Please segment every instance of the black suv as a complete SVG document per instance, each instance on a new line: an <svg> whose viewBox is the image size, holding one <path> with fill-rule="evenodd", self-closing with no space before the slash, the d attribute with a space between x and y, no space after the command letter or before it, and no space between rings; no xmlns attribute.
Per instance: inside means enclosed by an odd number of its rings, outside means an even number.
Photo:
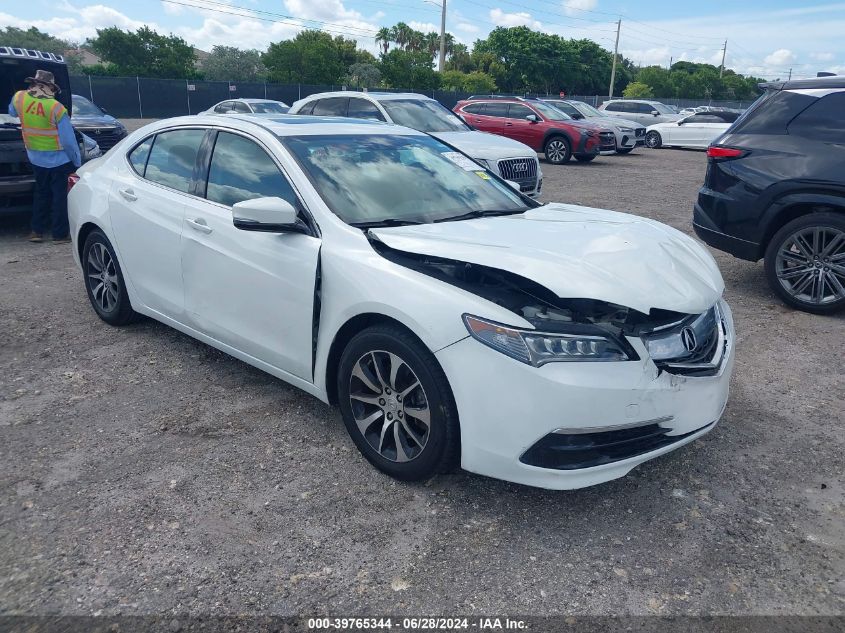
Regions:
<svg viewBox="0 0 845 633"><path fill-rule="evenodd" d="M845 77L835 76L762 85L767 91L729 129L708 148L708 167L704 186L700 189L694 213L694 229L702 240L739 258L756 261L764 257L766 276L773 290L789 305L808 312L829 313L845 308Z"/></svg>

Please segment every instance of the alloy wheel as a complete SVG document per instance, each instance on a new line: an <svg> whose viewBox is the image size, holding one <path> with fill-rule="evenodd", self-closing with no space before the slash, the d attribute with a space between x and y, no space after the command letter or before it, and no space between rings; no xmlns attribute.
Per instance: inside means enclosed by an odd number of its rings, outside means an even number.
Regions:
<svg viewBox="0 0 845 633"><path fill-rule="evenodd" d="M349 380L349 395L351 408L358 430L372 448L385 459L395 462L408 462L419 456L425 448L429 438L431 422L429 403L421 383L409 365L396 354L385 351L371 351L360 357L355 364Z"/></svg>
<svg viewBox="0 0 845 633"><path fill-rule="evenodd" d="M660 147L661 143L661 138L659 134L655 132L649 132L646 137L645 142L646 146L653 149Z"/></svg>
<svg viewBox="0 0 845 633"><path fill-rule="evenodd" d="M106 246L100 242L96 242L89 250L86 273L89 286L93 297L98 306L105 312L110 312L114 310L118 302L119 292L118 277L114 261Z"/></svg>
<svg viewBox="0 0 845 633"><path fill-rule="evenodd" d="M775 272L780 285L795 299L811 304L822 305L845 299L845 232L833 227L813 226L799 229L787 237L779 248L775 263Z"/></svg>
<svg viewBox="0 0 845 633"><path fill-rule="evenodd" d="M546 147L545 153L547 157L551 162L556 163L562 162L565 160L567 153L567 148L565 142L558 140L551 140Z"/></svg>

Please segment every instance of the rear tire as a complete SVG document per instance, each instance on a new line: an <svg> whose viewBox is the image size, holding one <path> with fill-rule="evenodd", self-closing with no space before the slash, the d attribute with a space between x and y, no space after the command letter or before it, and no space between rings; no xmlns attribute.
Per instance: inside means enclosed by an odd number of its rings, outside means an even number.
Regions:
<svg viewBox="0 0 845 633"><path fill-rule="evenodd" d="M658 149L662 147L662 138L658 131L651 131L646 134L645 141L646 146L652 149Z"/></svg>
<svg viewBox="0 0 845 633"><path fill-rule="evenodd" d="M575 159L580 162L584 163L588 163L592 161L596 158L596 155L575 155Z"/></svg>
<svg viewBox="0 0 845 633"><path fill-rule="evenodd" d="M349 342L340 359L337 380L338 400L344 423L352 439L363 455L373 466L394 478L406 481L425 480L439 472L449 472L459 463L460 437L457 410L447 378L433 354L410 333L397 325L378 325L363 330Z"/></svg>
<svg viewBox="0 0 845 633"><path fill-rule="evenodd" d="M786 304L797 309L816 314L830 314L845 309L845 214L826 212L816 212L793 220L777 231L768 244L765 256L765 271L769 285Z"/></svg>
<svg viewBox="0 0 845 633"><path fill-rule="evenodd" d="M123 275L114 250L108 239L102 231L95 229L87 237L83 247L81 260L85 285L88 297L94 310L101 319L110 325L119 326L130 324L140 316L132 308L128 295Z"/></svg>
<svg viewBox="0 0 845 633"><path fill-rule="evenodd" d="M558 165L566 163L570 160L572 153L570 141L562 136L556 136L547 140L544 146L544 153L547 161L553 164Z"/></svg>

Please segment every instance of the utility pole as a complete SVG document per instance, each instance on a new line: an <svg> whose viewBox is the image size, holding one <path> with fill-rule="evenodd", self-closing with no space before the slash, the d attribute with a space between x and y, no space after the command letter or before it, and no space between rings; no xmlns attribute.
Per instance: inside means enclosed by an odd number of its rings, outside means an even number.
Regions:
<svg viewBox="0 0 845 633"><path fill-rule="evenodd" d="M671 72L671 68L673 63L673 56L670 56L670 60L668 68Z"/></svg>
<svg viewBox="0 0 845 633"><path fill-rule="evenodd" d="M618 52L618 48L619 38L621 27L621 18L617 23L617 29L612 68L610 83L609 88L609 99L613 98L614 85L615 79L615 74Z"/></svg>
<svg viewBox="0 0 845 633"><path fill-rule="evenodd" d="M788 81L792 80L791 79L792 71L794 69L790 68L789 70L789 74Z"/></svg>
<svg viewBox="0 0 845 633"><path fill-rule="evenodd" d="M720 78L722 78L723 73L724 69L726 53L727 42L727 38L724 44L723 51L722 60L720 68Z"/></svg>
<svg viewBox="0 0 845 633"><path fill-rule="evenodd" d="M441 73L444 71L446 50L446 0L441 0L442 2L441 20L440 41L440 48L439 53L438 68Z"/></svg>

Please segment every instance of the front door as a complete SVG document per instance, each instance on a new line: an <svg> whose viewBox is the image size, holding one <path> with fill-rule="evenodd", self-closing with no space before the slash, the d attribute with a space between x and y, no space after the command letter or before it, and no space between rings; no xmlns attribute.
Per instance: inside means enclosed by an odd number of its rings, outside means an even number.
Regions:
<svg viewBox="0 0 845 633"><path fill-rule="evenodd" d="M254 140L234 133L219 132L213 149L204 199L193 198L186 206L182 246L182 271L185 282L185 310L188 323L201 332L240 351L305 380L312 381L312 329L316 275L320 244L319 238L298 233L266 233L240 230L233 225L231 205L246 199L275 196L287 200L297 208L303 208L290 184L268 152Z"/></svg>
<svg viewBox="0 0 845 633"><path fill-rule="evenodd" d="M180 247L185 204L189 200L198 153L205 131L201 129L180 129L161 132L138 145L129 155L130 166L121 167L112 184L109 195L110 218L116 242L115 247L125 275L144 306L180 321L184 306L180 251Z"/></svg>
<svg viewBox="0 0 845 633"><path fill-rule="evenodd" d="M511 103L509 106L508 114L504 124L504 135L521 142L531 147L537 146L537 137L542 135L538 133L537 123L529 121L526 117L533 115L540 119L539 115L526 105Z"/></svg>

